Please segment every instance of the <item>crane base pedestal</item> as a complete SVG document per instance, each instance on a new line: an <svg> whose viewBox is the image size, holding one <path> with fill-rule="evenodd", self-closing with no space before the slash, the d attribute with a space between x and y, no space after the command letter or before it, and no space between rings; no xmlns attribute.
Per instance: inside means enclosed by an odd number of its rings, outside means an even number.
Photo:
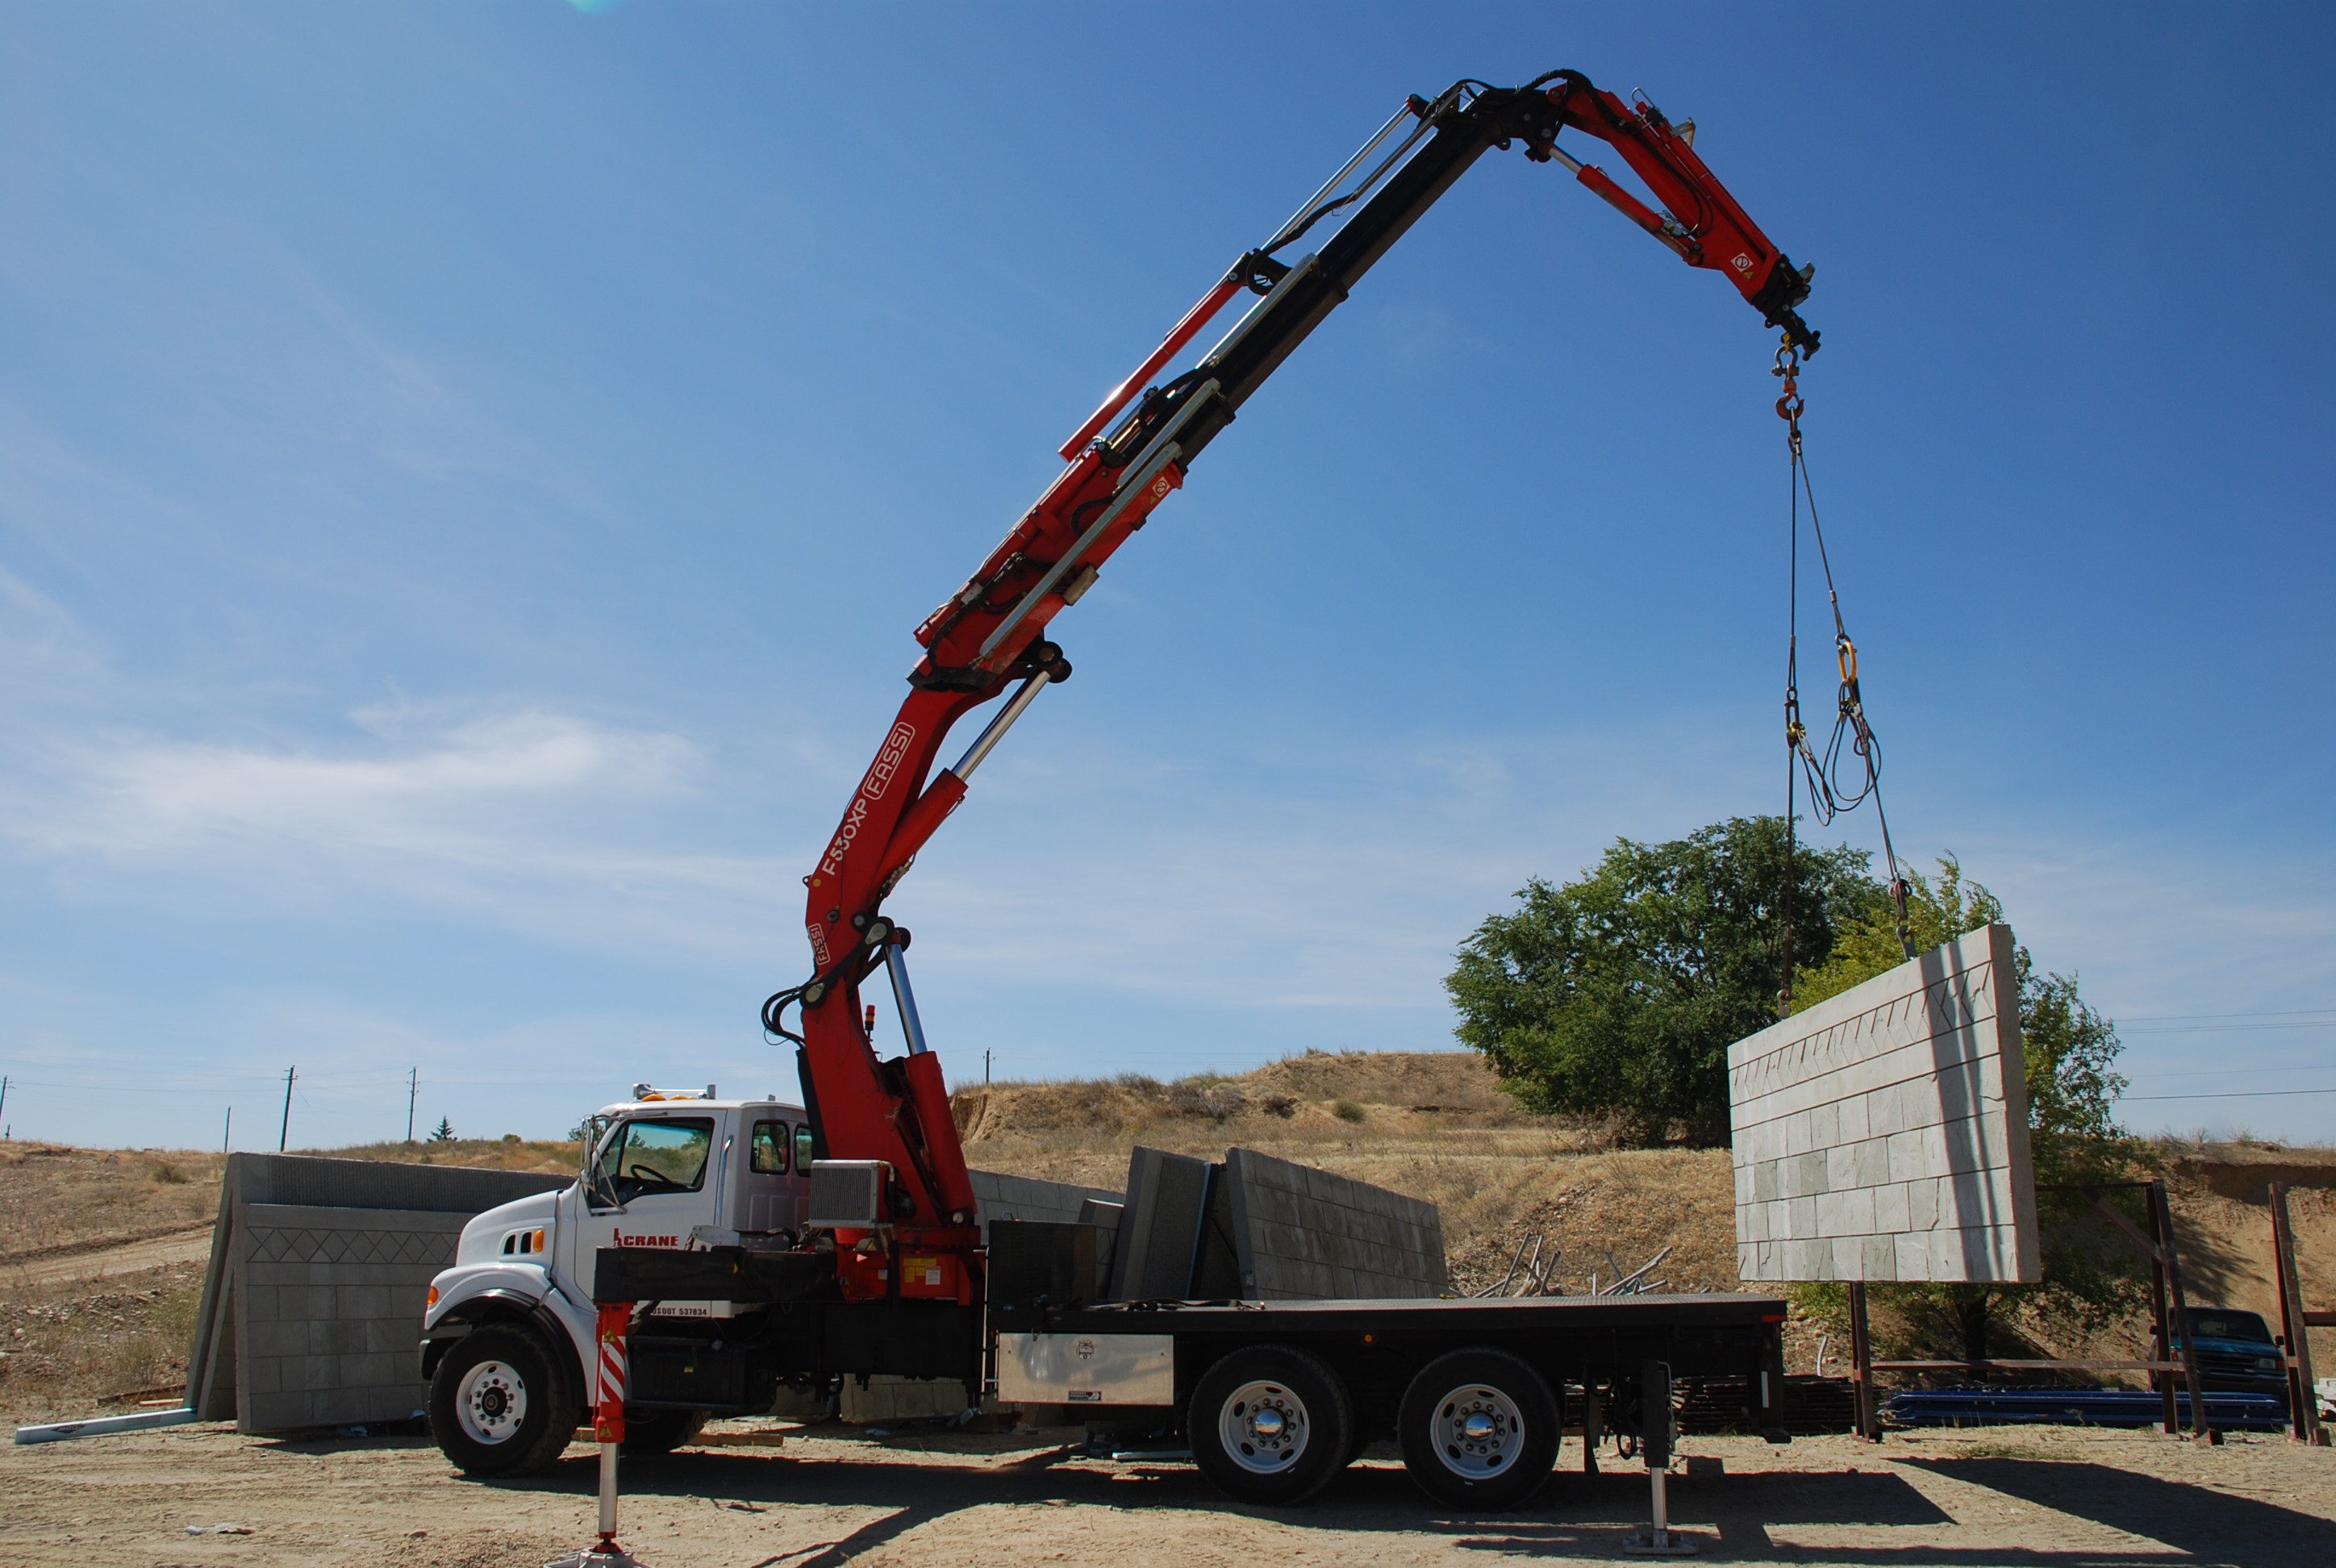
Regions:
<svg viewBox="0 0 2336 1568"><path fill-rule="evenodd" d="M1641 1524L1634 1536L1624 1544L1623 1550L1626 1554L1640 1555L1683 1556L1696 1554L1697 1549L1690 1540L1677 1532L1657 1529L1650 1524Z"/></svg>
<svg viewBox="0 0 2336 1568"><path fill-rule="evenodd" d="M608 1543L565 1554L546 1563L544 1568L647 1568L614 1542Z"/></svg>
<svg viewBox="0 0 2336 1568"><path fill-rule="evenodd" d="M1696 1554L1697 1548L1688 1538L1670 1529L1667 1496L1667 1468L1650 1464L1651 1522L1640 1525L1634 1536L1623 1544L1626 1554L1640 1555L1681 1556ZM1669 1413L1669 1393L1664 1389L1662 1409ZM1668 1378L1668 1368L1650 1368L1662 1370Z"/></svg>

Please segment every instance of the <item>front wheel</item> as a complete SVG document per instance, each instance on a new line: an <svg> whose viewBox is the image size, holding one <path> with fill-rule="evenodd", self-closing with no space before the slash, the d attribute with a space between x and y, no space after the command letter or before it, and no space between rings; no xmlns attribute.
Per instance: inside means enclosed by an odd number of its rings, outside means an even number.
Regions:
<svg viewBox="0 0 2336 1568"><path fill-rule="evenodd" d="M430 1385L429 1417L433 1434L444 1455L468 1475L483 1478L534 1474L555 1461L574 1436L582 1407L565 1368L538 1334L515 1324L483 1326L457 1342L441 1363Z"/></svg>
<svg viewBox="0 0 2336 1568"><path fill-rule="evenodd" d="M1477 1348L1453 1352L1430 1363L1413 1378L1398 1411L1398 1435L1406 1468L1418 1485L1438 1502L1454 1507L1475 1510L1504 1509L1523 1501L1552 1471L1558 1451L1562 1426L1557 1405L1545 1381L1529 1364L1504 1352Z"/></svg>
<svg viewBox="0 0 2336 1568"><path fill-rule="evenodd" d="M1268 1345L1237 1350L1216 1363L1200 1378L1186 1414L1187 1436L1196 1466L1218 1488L1240 1502L1270 1506L1297 1505L1318 1490L1348 1462L1355 1425L1351 1402L1339 1377L1318 1358L1294 1347Z"/></svg>

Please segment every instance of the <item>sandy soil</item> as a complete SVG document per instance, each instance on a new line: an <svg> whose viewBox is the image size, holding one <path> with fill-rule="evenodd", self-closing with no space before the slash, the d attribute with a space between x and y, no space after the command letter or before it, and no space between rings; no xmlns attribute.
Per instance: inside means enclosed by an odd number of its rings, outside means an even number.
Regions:
<svg viewBox="0 0 2336 1568"><path fill-rule="evenodd" d="M1648 1501L1642 1471L1580 1475L1578 1444L1568 1442L1561 1473L1517 1513L1473 1516L1437 1512L1377 1450L1304 1509L1279 1514L1227 1505L1188 1465L1101 1463L1071 1456L1072 1431L876 1443L826 1428L773 1450L692 1452L628 1466L621 1536L655 1568L828 1568L846 1562L923 1567L1034 1562L1079 1564L1477 1563L1507 1556L1612 1560ZM1672 1481L1674 1517L1708 1559L1917 1564L2232 1564L2235 1568L2315 1568L2336 1560L2336 1453L2262 1437L2211 1448L2158 1436L2049 1428L1900 1437L1876 1447L1847 1438L1808 1439L1775 1451L1752 1439L1689 1439L1689 1472ZM106 1565L390 1563L404 1568L501 1568L541 1563L589 1539L596 1451L579 1445L550 1477L521 1485L484 1485L459 1479L424 1438L305 1443L242 1437L222 1427L10 1449L0 1455L0 1563ZM250 1534L186 1534L227 1523Z"/></svg>

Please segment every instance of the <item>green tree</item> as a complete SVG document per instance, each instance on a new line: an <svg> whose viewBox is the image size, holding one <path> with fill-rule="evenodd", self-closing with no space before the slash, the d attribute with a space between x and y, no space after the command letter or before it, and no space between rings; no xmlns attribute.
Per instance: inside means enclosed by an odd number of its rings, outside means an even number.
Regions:
<svg viewBox="0 0 2336 1568"><path fill-rule="evenodd" d="M2077 976L2038 972L2023 945L2015 949L2031 1148L2039 1186L2125 1179L2146 1160L2145 1147L2116 1125L2113 1103L2127 1083L2114 1068L2121 1047L2113 1023L2081 1000ZM1966 1359L1988 1359L1995 1329L2022 1308L2033 1311L2044 1329L2089 1333L2136 1309L2145 1287L2143 1260L2118 1238L2103 1234L2081 1195L2047 1191L2038 1193L2039 1222L2044 1231L2043 1281L2034 1286L1952 1284L1876 1287L1873 1298L1895 1310L1910 1333L1909 1348L1953 1346ZM2001 902L1981 884L1967 881L1952 855L1941 859L1936 881L1909 873L1908 924L1917 949L1923 951L2005 917ZM1892 911L1879 907L1842 931L1827 959L1796 975L1794 1003L1799 1011L1903 963ZM1818 1318L1846 1316L1840 1286L1805 1286L1795 1290L1805 1310Z"/></svg>
<svg viewBox="0 0 2336 1568"><path fill-rule="evenodd" d="M1507 1089L1530 1109L1611 1117L1623 1142L1646 1144L1679 1132L1696 1145L1725 1144L1729 1133L1726 1048L1774 1021L1782 971L1786 842L1783 817L1733 818L1665 844L1619 840L1582 878L1558 886L1536 878L1519 892L1516 911L1489 917L1464 944L1445 985L1461 1016L1457 1037L1484 1056ZM1793 950L1821 960L1833 951L1836 931L1866 920L1881 899L1864 852L1846 847L1798 849L1792 857Z"/></svg>
<svg viewBox="0 0 2336 1568"><path fill-rule="evenodd" d="M454 1141L456 1135L448 1118L442 1116L442 1120L429 1136L429 1141L434 1143L443 1143Z"/></svg>

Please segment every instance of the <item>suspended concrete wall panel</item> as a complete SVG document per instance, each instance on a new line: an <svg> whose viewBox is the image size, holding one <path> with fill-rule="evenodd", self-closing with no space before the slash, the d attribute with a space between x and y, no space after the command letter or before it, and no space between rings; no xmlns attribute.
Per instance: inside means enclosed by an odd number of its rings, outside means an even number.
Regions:
<svg viewBox="0 0 2336 1568"><path fill-rule="evenodd" d="M2034 1282L2040 1269L2012 931L2000 923L1971 932L1730 1047L1728 1056L1740 1272L1745 1281Z"/></svg>

